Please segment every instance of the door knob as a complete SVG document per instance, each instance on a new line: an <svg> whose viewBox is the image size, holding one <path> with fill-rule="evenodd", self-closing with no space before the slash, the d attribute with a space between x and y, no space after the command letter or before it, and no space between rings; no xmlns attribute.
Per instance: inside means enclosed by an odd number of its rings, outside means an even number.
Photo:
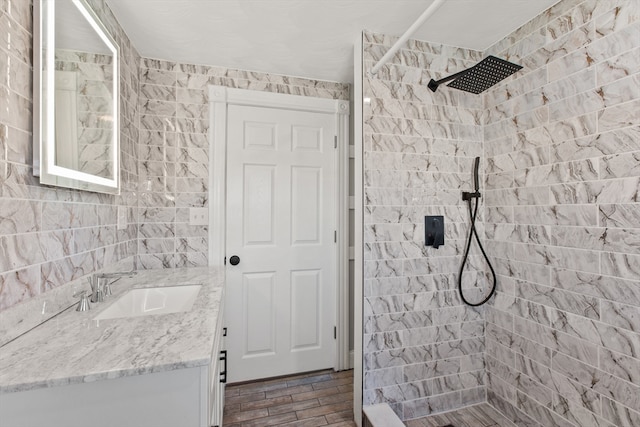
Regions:
<svg viewBox="0 0 640 427"><path fill-rule="evenodd" d="M234 255L235 256L231 256L229 260L230 264L234 266L240 263L240 258L238 256Z"/></svg>

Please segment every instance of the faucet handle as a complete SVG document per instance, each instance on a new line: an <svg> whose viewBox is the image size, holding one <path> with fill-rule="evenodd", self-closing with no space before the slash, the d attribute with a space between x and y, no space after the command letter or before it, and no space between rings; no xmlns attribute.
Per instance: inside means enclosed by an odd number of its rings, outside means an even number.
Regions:
<svg viewBox="0 0 640 427"><path fill-rule="evenodd" d="M103 280L102 286L103 296L103 297L107 297L112 296L111 283L108 279L109 278L98 278L98 280Z"/></svg>
<svg viewBox="0 0 640 427"><path fill-rule="evenodd" d="M86 311L90 310L91 306L90 308L89 298L86 290L76 292L73 296L75 298L80 297L80 299L76 308L76 311Z"/></svg>
<svg viewBox="0 0 640 427"><path fill-rule="evenodd" d="M103 290L104 297L107 297L112 296L111 284L108 282L107 282L102 286L104 287Z"/></svg>

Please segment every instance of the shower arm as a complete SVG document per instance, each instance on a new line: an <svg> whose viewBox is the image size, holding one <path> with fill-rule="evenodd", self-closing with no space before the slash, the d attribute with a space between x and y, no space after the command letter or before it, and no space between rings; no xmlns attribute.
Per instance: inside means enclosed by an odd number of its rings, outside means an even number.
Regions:
<svg viewBox="0 0 640 427"><path fill-rule="evenodd" d="M432 15L442 6L446 0L434 0L433 2L400 38L396 42L372 68L369 73L374 76L381 69L383 65L387 63L400 48L403 47L406 42L424 23Z"/></svg>
<svg viewBox="0 0 640 427"><path fill-rule="evenodd" d="M452 75L437 81L431 79L428 84L428 88L435 92L440 84L453 80L469 72L475 68L475 66L466 69L458 72Z"/></svg>

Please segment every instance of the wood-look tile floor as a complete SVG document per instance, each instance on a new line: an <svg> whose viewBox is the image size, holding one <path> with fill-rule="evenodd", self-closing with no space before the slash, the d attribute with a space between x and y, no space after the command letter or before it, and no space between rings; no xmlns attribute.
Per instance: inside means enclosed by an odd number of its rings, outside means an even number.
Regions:
<svg viewBox="0 0 640 427"><path fill-rule="evenodd" d="M516 426L494 408L488 404L484 403L473 406L464 408L459 410L438 414L423 418L406 421L406 427L442 427L450 425L454 427L514 427Z"/></svg>
<svg viewBox="0 0 640 427"><path fill-rule="evenodd" d="M353 371L336 372L329 370L248 383L226 386L223 423L224 427L264 427L268 426L307 427L323 426L346 427L356 427L353 418Z"/></svg>

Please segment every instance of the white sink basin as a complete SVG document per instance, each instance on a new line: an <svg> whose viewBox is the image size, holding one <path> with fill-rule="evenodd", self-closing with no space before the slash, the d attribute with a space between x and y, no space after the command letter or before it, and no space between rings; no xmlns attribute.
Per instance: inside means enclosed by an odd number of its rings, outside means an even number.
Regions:
<svg viewBox="0 0 640 427"><path fill-rule="evenodd" d="M202 285L186 285L184 286L176 286L134 289L129 291L97 316L93 320L97 320L132 317L160 314L164 314L188 311L192 308Z"/></svg>

